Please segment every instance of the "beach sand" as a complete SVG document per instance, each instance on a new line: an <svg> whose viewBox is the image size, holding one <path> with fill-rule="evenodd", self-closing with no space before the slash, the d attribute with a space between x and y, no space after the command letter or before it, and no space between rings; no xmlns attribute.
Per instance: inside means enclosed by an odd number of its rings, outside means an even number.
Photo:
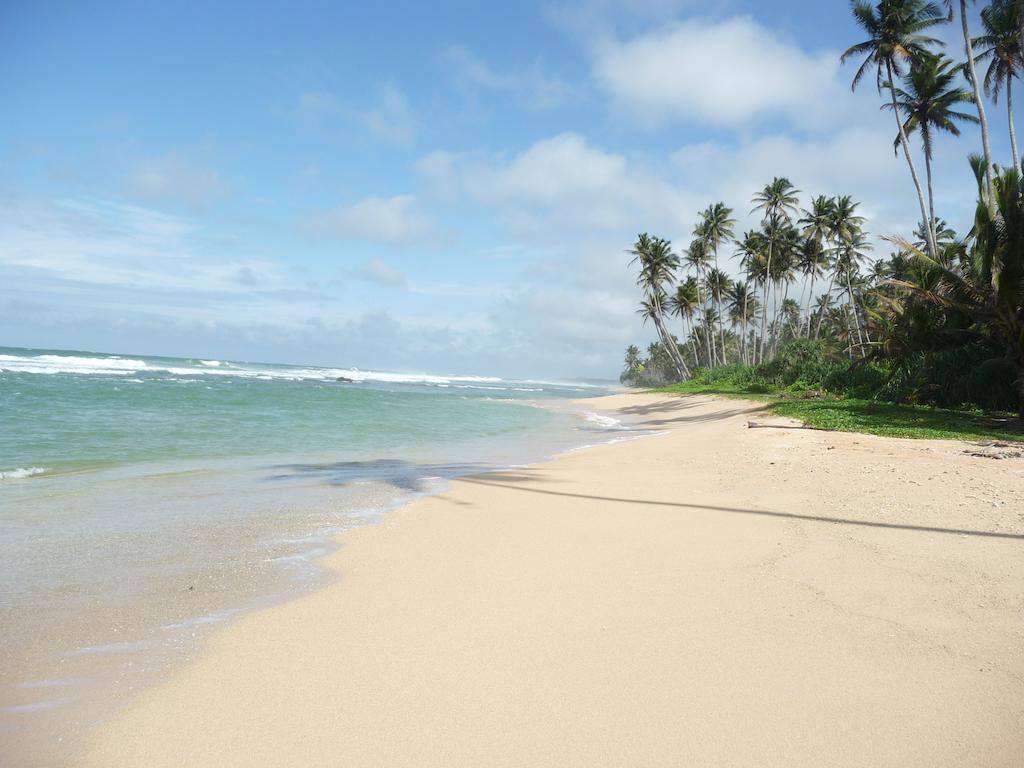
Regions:
<svg viewBox="0 0 1024 768"><path fill-rule="evenodd" d="M380 524L345 533L342 547L325 561L338 578L321 591L240 618L211 635L202 655L135 699L87 738L87 766L474 766L901 766L1023 766L1024 762L1024 459L973 458L962 443L899 440L786 427L749 429L748 420L786 425L747 402L625 394L592 402L592 407L622 412L664 435L572 452L528 469L462 479L445 492L386 515Z"/></svg>

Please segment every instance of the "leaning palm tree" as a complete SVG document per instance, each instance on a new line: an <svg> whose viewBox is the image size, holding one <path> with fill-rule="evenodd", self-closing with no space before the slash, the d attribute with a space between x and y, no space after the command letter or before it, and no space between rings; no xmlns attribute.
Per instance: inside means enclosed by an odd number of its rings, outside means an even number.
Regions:
<svg viewBox="0 0 1024 768"><path fill-rule="evenodd" d="M920 58L903 79L904 87L893 87L891 83L884 84L896 94L893 104L883 104L884 108L893 109L898 108L907 116L902 126L902 133L893 141L897 151L902 137L906 137L916 131L920 132L925 162L928 197L928 223L935 252L938 248L933 188L932 167L935 132L945 132L959 137L960 131L956 121L978 122L978 118L973 115L958 111L953 107L973 101L971 93L957 85L956 80L963 70L963 65L956 65L948 57L934 54L924 54Z"/></svg>
<svg viewBox="0 0 1024 768"><path fill-rule="evenodd" d="M1022 44L1021 26L1024 21L1018 0L997 0L980 12L985 34L974 39L973 43L982 49L977 56L978 63L988 60L989 64L984 80L984 92L997 102L1000 89L1005 89L1009 132L1014 168L1020 169L1020 163L1013 116L1013 99L1012 82L1019 74L1024 66L1024 48Z"/></svg>
<svg viewBox="0 0 1024 768"><path fill-rule="evenodd" d="M719 272L718 251L721 245L733 239L735 221L731 216L732 210L720 201L710 206L701 213L701 225L699 229L701 234L712 253L716 272ZM721 354L722 362L727 364L725 345L724 327L720 318L719 333L722 350ZM713 293L716 303L720 305L724 291L720 284L717 295Z"/></svg>
<svg viewBox="0 0 1024 768"><path fill-rule="evenodd" d="M664 322L665 300L665 286L673 284L680 260L673 252L669 241L641 233L632 249L627 252L634 256L631 264L639 263L640 274L636 283L643 289L645 297L640 310L645 319L651 319L671 360L680 378L687 378L689 374L686 364Z"/></svg>
<svg viewBox="0 0 1024 768"><path fill-rule="evenodd" d="M973 44L969 28L967 13L966 0L959 0L959 5L962 34L965 48L967 72L967 78L972 87L975 105L980 123L984 162L985 196L991 202L994 180L994 170L993 157L990 145L990 134L986 111L981 92L981 84L978 78L975 64L976 60L973 50ZM952 0L943 0L949 9L952 17ZM1024 28L1020 33L1024 37Z"/></svg>
<svg viewBox="0 0 1024 768"><path fill-rule="evenodd" d="M766 246L766 281L771 280L773 252L776 241L771 232L777 231L784 220L788 223L791 213L796 213L799 192L786 177L776 177L752 198L755 206L750 213L762 211L765 228ZM767 281L762 309L761 337L759 343L758 360L763 362L766 339L768 294Z"/></svg>
<svg viewBox="0 0 1024 768"><path fill-rule="evenodd" d="M854 330L863 354L864 342L860 320L860 309L857 304L854 288L856 280L859 276L859 266L867 258L867 253L872 247L866 233L858 231L842 243L837 253L836 263L837 271L841 272L846 282L845 286L848 300L847 310L852 321L849 331L849 352L852 357Z"/></svg>
<svg viewBox="0 0 1024 768"><path fill-rule="evenodd" d="M874 66L877 86L880 95L884 84L889 89L892 109L895 114L900 140L918 197L922 219L929 222L925 199L906 135L894 84L897 75L902 75L905 64L917 64L928 52L928 46L940 46L943 42L922 33L946 20L936 3L922 0L881 0L874 6L864 0L853 0L851 6L855 20L869 38L850 47L841 56L842 63L855 56L867 55L856 72L851 86L855 90L865 74ZM928 251L933 255L937 252L929 224Z"/></svg>

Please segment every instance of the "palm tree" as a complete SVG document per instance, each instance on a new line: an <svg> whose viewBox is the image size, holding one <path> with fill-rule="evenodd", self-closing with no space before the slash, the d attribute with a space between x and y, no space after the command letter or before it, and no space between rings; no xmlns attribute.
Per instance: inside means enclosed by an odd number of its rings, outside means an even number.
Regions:
<svg viewBox="0 0 1024 768"><path fill-rule="evenodd" d="M884 84L889 90L902 147L918 196L922 219L929 221L925 200L900 113L894 84L896 75L902 75L904 63L916 64L927 54L929 45L942 45L940 40L921 34L926 30L944 22L945 18L936 3L923 0L881 0L874 6L864 0L853 0L851 6L855 20L868 35L868 39L849 47L841 56L841 63L854 56L866 55L851 83L854 90L871 67L875 66L877 87L880 95ZM934 239L929 222L928 253L934 255L936 251Z"/></svg>
<svg viewBox="0 0 1024 768"><path fill-rule="evenodd" d="M799 250L798 268L802 274L805 283L809 282L806 301L801 300L801 304L806 307L806 328L802 324L798 335L809 337L810 332L811 303L814 297L814 290L817 279L823 276L830 263L828 255L823 242L811 236L806 236L802 239ZM803 299L803 290L800 297Z"/></svg>
<svg viewBox="0 0 1024 768"><path fill-rule="evenodd" d="M637 283L644 291L645 297L640 310L645 319L651 319L657 330L662 342L680 377L685 378L689 377L689 372L675 343L664 324L665 293L664 286L673 284L680 260L673 252L669 241L641 233L630 252L634 257L630 264L639 263L641 268Z"/></svg>
<svg viewBox="0 0 1024 768"><path fill-rule="evenodd" d="M631 344L626 349L624 361L624 369L620 379L624 384L629 379L634 379L638 374L642 372L642 361L639 348L635 345Z"/></svg>
<svg viewBox="0 0 1024 768"><path fill-rule="evenodd" d="M763 257L765 246L764 239L761 233L752 230L745 233L742 239L737 241L738 249L736 255L740 256L740 264L744 274L744 284L747 288L745 296L751 293L749 286L752 278L757 270L757 264ZM744 306L743 315L747 316L747 310Z"/></svg>
<svg viewBox="0 0 1024 768"><path fill-rule="evenodd" d="M783 306L787 301L790 286L795 279L799 241L799 233L788 218L777 220L766 229L774 251L774 256L770 275L777 294L780 286L782 290L781 303L776 295L775 310L776 328L780 331L772 337L772 355L776 355L783 327Z"/></svg>
<svg viewBox="0 0 1024 768"><path fill-rule="evenodd" d="M724 243L733 240L735 220L731 218L732 210L720 201L710 206L701 213L701 224L698 228L707 246L712 251L715 267L715 271L719 273L718 253L719 247ZM722 352L721 354L722 362L727 364L725 345L724 327L720 319L719 332ZM721 304L724 291L720 283L717 293L713 292L716 303Z"/></svg>
<svg viewBox="0 0 1024 768"><path fill-rule="evenodd" d="M768 230L777 230L781 219L789 220L790 213L796 213L799 192L786 177L776 177L752 198L755 205L751 212L762 211L766 234L766 262L765 273L766 287L762 309L761 337L759 343L758 361L763 361L765 346L767 323L768 285L767 281L771 279L773 251L775 242Z"/></svg>
<svg viewBox="0 0 1024 768"><path fill-rule="evenodd" d="M1015 367L1019 415L1024 419L1024 181L1017 170L1011 169L995 179L993 203L983 196L979 203L970 258L960 265L946 265L923 253L911 243L901 240L894 241L938 279L929 285L922 285L911 277L899 284L920 300L945 312L957 313L968 318L971 324L966 332L977 337L991 339L1005 350L1005 358Z"/></svg>
<svg viewBox="0 0 1024 768"><path fill-rule="evenodd" d="M934 253L938 250L932 174L933 142L933 132L943 131L959 137L960 131L955 121L979 122L976 116L954 110L954 105L972 102L972 93L956 86L954 81L963 70L963 65L956 65L948 57L934 54L924 54L915 64L904 78L904 88L894 87L889 83L885 83L895 94L894 105L885 103L884 108L899 108L907 117L902 126L902 136L907 137L915 131L920 131L925 159L929 209L928 219ZM897 150L901 139L899 135L893 143Z"/></svg>
<svg viewBox="0 0 1024 768"><path fill-rule="evenodd" d="M701 291L701 287L704 283L702 276L702 271L707 271L709 264L709 259L705 240L699 237L692 241L689 247L684 253L684 260L688 267L695 270L698 289L698 302L700 306L706 305L706 297ZM714 365L714 358L712 346L713 337L706 336L705 343L709 368Z"/></svg>
<svg viewBox="0 0 1024 768"><path fill-rule="evenodd" d="M988 60L989 64L984 80L985 95L990 95L996 103L1000 89L1005 87L1009 132L1014 168L1021 169L1013 116L1013 101L1012 82L1024 65L1024 50L1021 37L1021 25L1024 20L1020 12L1020 3L1014 0L997 0L980 12L985 34L974 39L973 43L984 48L977 56L978 63Z"/></svg>
<svg viewBox="0 0 1024 768"><path fill-rule="evenodd" d="M833 217L835 213L835 200L820 194L811 200L811 207L799 221L803 228L802 233L805 239L801 257L801 267L806 277L810 276L810 288L807 301L807 318L806 337L810 336L811 311L810 304L814 297L814 286L817 277L822 275L824 270L828 265L828 257L827 250L832 228Z"/></svg>
<svg viewBox="0 0 1024 768"><path fill-rule="evenodd" d="M705 278L707 294L711 297L714 307L719 318L719 335L721 344L719 357L722 364L728 364L725 346L725 337L722 328L721 306L731 286L731 280L727 274L716 268L712 268L707 273Z"/></svg>
<svg viewBox="0 0 1024 768"><path fill-rule="evenodd" d="M688 337L695 366L699 366L700 362L698 353L694 338L693 325L693 318L700 304L699 286L696 278L689 275L684 282L677 285L675 293L669 297L668 307L671 312L684 321L684 330L689 327Z"/></svg>
<svg viewBox="0 0 1024 768"><path fill-rule="evenodd" d="M749 363L747 352L747 328L755 319L757 312L757 297L750 291L748 283L737 280L731 286L728 292L729 303L728 308L729 318L733 327L739 326L741 334L741 357L744 363Z"/></svg>
<svg viewBox="0 0 1024 768"><path fill-rule="evenodd" d="M961 25L965 48L967 71L967 78L971 85L980 124L984 158L985 196L991 201L994 180L993 159L990 144L990 132L985 108L975 64L975 60L967 15L966 0L959 0ZM952 0L944 0L952 15ZM1024 28L1020 32L1024 36Z"/></svg>
<svg viewBox="0 0 1024 768"><path fill-rule="evenodd" d="M864 343L860 321L860 311L857 305L854 292L854 284L855 276L859 275L859 266L867 256L866 252L872 247L865 233L858 230L849 238L843 241L837 253L836 263L837 271L841 271L846 280L846 288L848 300L847 307L854 324L850 329L850 338L849 351L852 357L853 341L853 331L856 330L859 345L863 348Z"/></svg>

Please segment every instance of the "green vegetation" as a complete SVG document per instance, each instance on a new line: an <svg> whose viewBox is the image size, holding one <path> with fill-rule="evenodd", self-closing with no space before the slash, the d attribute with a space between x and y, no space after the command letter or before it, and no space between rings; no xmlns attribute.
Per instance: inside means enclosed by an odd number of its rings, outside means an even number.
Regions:
<svg viewBox="0 0 1024 768"><path fill-rule="evenodd" d="M763 397L781 414L795 416L814 426L910 436L1019 439L1024 421L1024 192L1013 121L1012 84L1024 68L1024 0L995 0L982 10L983 36L971 38L963 0L957 6L917 0L853 0L850 9L865 37L841 56L859 62L852 87L869 75L896 124L894 146L906 162L922 218L913 235L881 238L893 247L887 258L869 258L880 242L869 234L858 203L846 194L804 197L790 180L780 175L752 195L753 211L760 219L755 227L739 235L732 209L718 201L699 213L690 244L677 252L668 240L642 233L631 250L643 295L640 313L656 327L659 339L643 352L633 344L627 349L622 382L638 386L674 385L669 390ZM932 181L936 133L958 136L963 123L981 124L982 155L969 154L964 176L978 202L973 218L959 235L937 213ZM992 157L983 93L993 100L1005 92L1013 159L1003 168ZM958 9L966 59L960 63L945 55L935 29L952 21ZM673 322L681 323L682 336L672 334ZM977 63L988 64L981 83ZM924 185L916 168L923 159Z"/></svg>
<svg viewBox="0 0 1024 768"><path fill-rule="evenodd" d="M894 397L892 389L886 389L885 383L900 380L881 364L851 364L827 359L821 343L798 341L784 346L772 361L755 366L734 365L699 371L692 379L663 387L656 391L678 394L706 394L767 402L772 413L796 419L818 429L859 432L899 437L944 439L1024 441L1024 426L1012 414L968 409L955 409L873 399L871 393L883 393L888 397Z"/></svg>

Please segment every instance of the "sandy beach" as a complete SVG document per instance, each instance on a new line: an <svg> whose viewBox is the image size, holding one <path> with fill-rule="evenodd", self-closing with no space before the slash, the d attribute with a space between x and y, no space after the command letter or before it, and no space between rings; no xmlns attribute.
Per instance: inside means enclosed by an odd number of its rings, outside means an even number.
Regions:
<svg viewBox="0 0 1024 768"><path fill-rule="evenodd" d="M800 429L765 415L755 403L623 394L593 402L594 407L633 418L660 435L568 453L544 465L455 481L449 490L386 515L380 524L351 531L325 563L338 577L330 586L287 603L246 615L214 633L198 658L137 697L87 739L86 766L707 766L1021 766L1024 754L1024 460L972 457L966 443L900 440Z"/></svg>

